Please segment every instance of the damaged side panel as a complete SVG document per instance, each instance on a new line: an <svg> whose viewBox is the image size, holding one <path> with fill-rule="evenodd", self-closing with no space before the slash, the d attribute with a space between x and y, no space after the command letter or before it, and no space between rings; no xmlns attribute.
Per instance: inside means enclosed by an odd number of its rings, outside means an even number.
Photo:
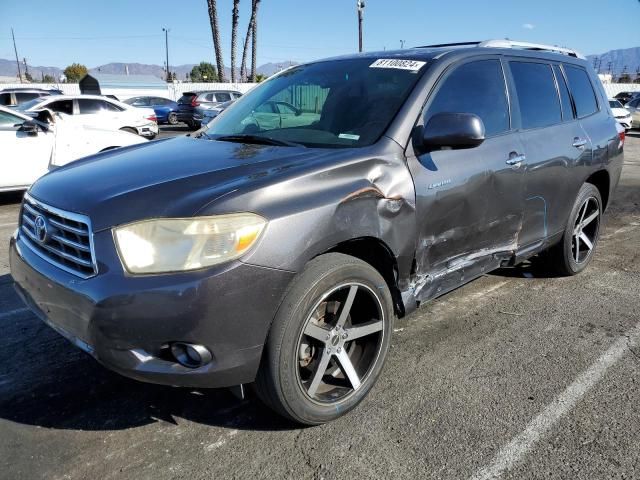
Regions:
<svg viewBox="0 0 640 480"><path fill-rule="evenodd" d="M513 257L518 247L518 238L523 222L523 168L506 164L511 152L523 151L516 135L505 135L488 139L480 146L471 150L443 150L417 156L409 155L408 164L416 186L417 235L415 265L410 288L403 292L405 303L422 302L443 294L484 273L496 268Z"/></svg>

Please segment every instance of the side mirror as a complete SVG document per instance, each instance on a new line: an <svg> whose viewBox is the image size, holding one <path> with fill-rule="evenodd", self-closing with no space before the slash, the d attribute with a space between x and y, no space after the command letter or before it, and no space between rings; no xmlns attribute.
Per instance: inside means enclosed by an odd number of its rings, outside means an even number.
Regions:
<svg viewBox="0 0 640 480"><path fill-rule="evenodd" d="M39 128L38 124L33 121L28 120L24 122L23 122L18 131L27 133L30 136L37 136Z"/></svg>
<svg viewBox="0 0 640 480"><path fill-rule="evenodd" d="M422 141L423 148L427 151L439 150L443 148L456 149L465 149L477 147L485 140L485 130L483 122L477 115L469 113L454 113L444 112L436 114L430 118L423 130Z"/></svg>

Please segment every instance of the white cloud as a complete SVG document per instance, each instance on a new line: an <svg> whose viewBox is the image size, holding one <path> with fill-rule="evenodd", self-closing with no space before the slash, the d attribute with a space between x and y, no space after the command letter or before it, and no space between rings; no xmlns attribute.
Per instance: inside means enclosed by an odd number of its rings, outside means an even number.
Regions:
<svg viewBox="0 0 640 480"><path fill-rule="evenodd" d="M522 26L522 28L529 30L533 30L535 27L536 26L530 23L524 23Z"/></svg>

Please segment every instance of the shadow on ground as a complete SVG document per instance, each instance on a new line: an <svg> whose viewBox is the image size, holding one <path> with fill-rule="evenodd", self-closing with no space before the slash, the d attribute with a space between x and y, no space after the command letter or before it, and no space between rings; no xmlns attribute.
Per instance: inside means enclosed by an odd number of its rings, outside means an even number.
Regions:
<svg viewBox="0 0 640 480"><path fill-rule="evenodd" d="M236 429L263 430L281 430L294 429L299 427L284 420L268 409L252 396L250 400L239 400L227 390L201 390L160 386L133 381L107 370L44 324L19 303L9 275L2 275L0 279L0 297L10 300L11 305L3 309L6 313L0 312L0 327L3 333L0 339L0 418L19 423L57 429L116 430L145 425L161 421L177 424L182 419L204 424Z"/></svg>

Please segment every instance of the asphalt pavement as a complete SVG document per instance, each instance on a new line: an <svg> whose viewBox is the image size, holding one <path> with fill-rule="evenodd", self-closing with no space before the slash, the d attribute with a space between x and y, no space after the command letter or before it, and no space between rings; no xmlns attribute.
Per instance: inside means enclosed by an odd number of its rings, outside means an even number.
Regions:
<svg viewBox="0 0 640 480"><path fill-rule="evenodd" d="M16 227L20 195L3 195L0 204L0 479L104 479L319 478L522 479L536 478L581 479L640 478L640 132L628 135L623 176L608 212L594 259L587 271L571 278L552 278L534 264L496 271L428 304L396 324L391 350L381 379L358 409L331 424L305 429L281 419L253 399L239 401L227 391L172 388L139 383L107 371L33 316L14 293L7 260L7 241Z"/></svg>

